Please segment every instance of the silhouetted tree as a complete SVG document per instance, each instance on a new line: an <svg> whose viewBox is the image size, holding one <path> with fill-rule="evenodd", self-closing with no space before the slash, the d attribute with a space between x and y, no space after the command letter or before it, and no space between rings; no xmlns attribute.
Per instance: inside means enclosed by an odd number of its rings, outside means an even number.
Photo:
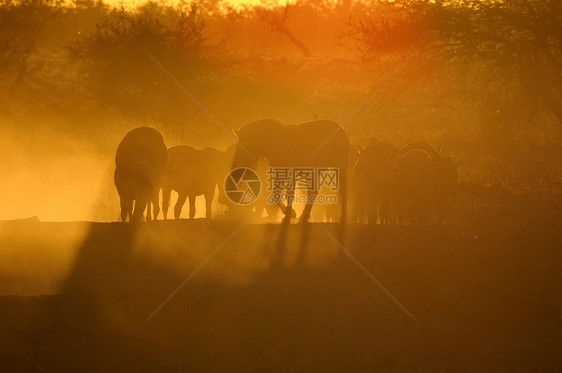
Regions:
<svg viewBox="0 0 562 373"><path fill-rule="evenodd" d="M556 0L528 0L496 1L458 0L445 2L428 0L398 0L391 3L379 3L363 9L362 14L351 19L352 35L359 43L364 56L377 55L404 50L419 50L427 62L456 67L466 91L479 103L482 111L490 110L503 118L497 122L512 123L522 119L527 124L540 113L547 111L557 118L558 123L562 123L562 3Z"/></svg>
<svg viewBox="0 0 562 373"><path fill-rule="evenodd" d="M42 67L41 61L31 62L31 58L39 47L49 25L55 21L61 10L57 8L62 2L57 0L24 0L16 2L7 1L0 8L0 72L3 81L11 85L20 85L27 74Z"/></svg>
<svg viewBox="0 0 562 373"><path fill-rule="evenodd" d="M286 25L286 22L289 17L290 11L290 5L288 2L283 9L279 12L277 8L265 8L261 7L257 9L259 15L269 26L271 31L278 32L284 35L306 56L310 56L311 54L308 48L290 31Z"/></svg>
<svg viewBox="0 0 562 373"><path fill-rule="evenodd" d="M190 112L199 115L200 110L184 97L179 89L163 71L151 60L150 55L155 58L182 83L189 89L201 89L197 82L209 69L208 56L211 48L206 41L204 32L206 26L205 15L197 4L177 8L163 7L154 3L148 3L132 12L123 8L113 9L106 18L97 24L96 31L81 38L67 47L71 58L80 64L81 83L93 96L97 102L107 107L115 107L128 115L142 119L151 118L168 124L184 121ZM211 89L210 84L202 90ZM208 92L197 92L203 96Z"/></svg>

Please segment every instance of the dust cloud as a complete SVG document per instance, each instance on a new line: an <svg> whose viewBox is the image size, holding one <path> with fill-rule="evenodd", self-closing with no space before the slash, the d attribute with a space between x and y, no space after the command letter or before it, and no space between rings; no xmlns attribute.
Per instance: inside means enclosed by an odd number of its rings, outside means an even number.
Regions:
<svg viewBox="0 0 562 373"><path fill-rule="evenodd" d="M562 3L554 0L466 1L435 2L431 0L266 2L244 6L222 1L105 3L101 1L20 0L0 3L0 354L0 371L298 371L556 372L561 363L559 344L561 334L562 114L562 54L560 20ZM347 171L346 181L349 206L294 205L263 203L272 192L291 194L288 186L264 193L250 207L239 206L227 199L218 179L209 219L203 196L197 196L195 219L189 219L187 203L179 219L172 219L177 194L173 192L168 220L121 222L120 199L114 180L116 149L129 132L141 126L158 130L167 148L181 145L225 151L225 177L233 164L255 167L264 183L268 166L312 167ZM338 136L314 159L315 149L335 127ZM146 155L139 148L126 156L136 161Z"/></svg>

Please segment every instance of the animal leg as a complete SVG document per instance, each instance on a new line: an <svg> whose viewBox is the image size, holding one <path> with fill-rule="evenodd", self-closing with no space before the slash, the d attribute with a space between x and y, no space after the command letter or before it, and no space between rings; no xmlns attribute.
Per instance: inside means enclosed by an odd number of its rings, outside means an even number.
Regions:
<svg viewBox="0 0 562 373"><path fill-rule="evenodd" d="M355 223L361 223L361 213L359 208L358 199L359 189L360 189L356 181L351 189L350 187L349 200L350 220Z"/></svg>
<svg viewBox="0 0 562 373"><path fill-rule="evenodd" d="M389 225L389 207L386 199L382 198L379 209L379 220L381 225Z"/></svg>
<svg viewBox="0 0 562 373"><path fill-rule="evenodd" d="M287 215L287 213L290 213L292 219L296 217L296 213L295 210L284 205L283 204L282 202L278 202L277 205L277 207L281 210L284 215Z"/></svg>
<svg viewBox="0 0 562 373"><path fill-rule="evenodd" d="M300 223L306 223L310 217L311 210L315 201L316 201L316 197L318 193L318 191L314 190L309 190L308 192L307 199L307 203L299 220Z"/></svg>
<svg viewBox="0 0 562 373"><path fill-rule="evenodd" d="M134 208L132 221L137 222L142 221L144 214L145 211L147 207L148 199L145 195L135 200L135 204Z"/></svg>
<svg viewBox="0 0 562 373"><path fill-rule="evenodd" d="M211 219L212 217L212 202L214 198L215 192L214 186L212 190L209 190L209 192L204 194L206 203L206 217L207 219ZM191 203L190 201L190 205L191 207Z"/></svg>
<svg viewBox="0 0 562 373"><path fill-rule="evenodd" d="M287 204L285 212L285 216L282 221L284 223L290 223L292 216L291 216L293 211L292 206L294 198L296 179L295 181L293 176L291 179L292 183L287 189Z"/></svg>
<svg viewBox="0 0 562 373"><path fill-rule="evenodd" d="M340 223L347 223L348 197L348 183L347 170L342 168L340 171L340 179L339 192L341 200L341 212Z"/></svg>
<svg viewBox="0 0 562 373"><path fill-rule="evenodd" d="M265 206L265 210L267 214L268 217L276 217L278 213L278 206L273 204L270 204L266 203Z"/></svg>
<svg viewBox="0 0 562 373"><path fill-rule="evenodd" d="M406 223L406 216L409 209L410 205L409 197L405 195L402 194L399 199L398 202L399 202L398 207L398 224L401 225L405 225Z"/></svg>
<svg viewBox="0 0 562 373"><path fill-rule="evenodd" d="M166 188L162 188L162 204L163 216L166 221L168 218L168 212L171 195L171 189Z"/></svg>
<svg viewBox="0 0 562 373"><path fill-rule="evenodd" d="M196 212L196 205L195 207L196 196L194 195L190 195L189 198L189 217L190 219L194 219Z"/></svg>
<svg viewBox="0 0 562 373"><path fill-rule="evenodd" d="M123 223L127 220L127 217L132 218L132 215L133 203L132 199L123 197L120 199L121 215L121 219Z"/></svg>
<svg viewBox="0 0 562 373"><path fill-rule="evenodd" d="M376 204L374 200L373 191L369 191L369 195L365 195L365 200L362 202L365 204L367 211L366 210L367 220L368 224L373 224L373 225L377 223L377 219L378 213Z"/></svg>
<svg viewBox="0 0 562 373"><path fill-rule="evenodd" d="M174 208L174 216L177 221L180 217L182 208L187 198L187 194L182 193L178 193L178 198L176 204Z"/></svg>
<svg viewBox="0 0 562 373"><path fill-rule="evenodd" d="M151 221L152 219L151 207L152 203L152 199L150 199L147 201L146 216L146 221Z"/></svg>
<svg viewBox="0 0 562 373"><path fill-rule="evenodd" d="M159 216L160 208L159 199L160 189L158 189L153 195L152 201L153 211L153 216L154 220L157 220L158 214Z"/></svg>

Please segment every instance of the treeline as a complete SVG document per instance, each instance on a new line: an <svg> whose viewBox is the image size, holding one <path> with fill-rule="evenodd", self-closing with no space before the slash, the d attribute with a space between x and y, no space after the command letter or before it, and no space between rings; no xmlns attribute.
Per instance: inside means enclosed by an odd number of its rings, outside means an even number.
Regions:
<svg viewBox="0 0 562 373"><path fill-rule="evenodd" d="M178 142L212 140L216 146L228 139L201 106L229 129L258 118L274 116L291 123L323 117L342 121L407 58L408 62L376 98L351 120L348 129L357 142L372 136L398 142L423 138L463 149L476 142L487 149L510 151L520 146L553 148L559 142L562 113L561 4L554 0L515 0L507 2L466 0L439 2L427 0L404 0L371 2L299 0L290 4L232 8L218 1L181 2L176 5L152 2L134 8L110 7L102 2L78 1L72 4L51 0L3 1L0 7L0 99L4 103L2 117L36 126L31 117L67 119L44 121L44 125L79 132L114 127L116 123L150 123L161 127Z"/></svg>

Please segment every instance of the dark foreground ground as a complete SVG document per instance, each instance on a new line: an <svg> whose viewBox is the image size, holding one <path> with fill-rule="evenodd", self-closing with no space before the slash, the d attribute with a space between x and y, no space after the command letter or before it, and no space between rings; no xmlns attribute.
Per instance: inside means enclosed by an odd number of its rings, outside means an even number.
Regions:
<svg viewBox="0 0 562 373"><path fill-rule="evenodd" d="M318 225L246 224L231 236L240 224L223 220L142 223L135 227L129 224L12 222L0 223L0 371L124 371L325 372L558 372L562 366L562 204L554 200L515 199L506 203L479 207L479 211L457 210L458 221L442 226L418 227L384 227L354 226L347 229L345 247L418 319L416 324L347 256ZM147 322L149 315L217 248L216 254ZM335 224L324 225L334 235L340 234Z"/></svg>

